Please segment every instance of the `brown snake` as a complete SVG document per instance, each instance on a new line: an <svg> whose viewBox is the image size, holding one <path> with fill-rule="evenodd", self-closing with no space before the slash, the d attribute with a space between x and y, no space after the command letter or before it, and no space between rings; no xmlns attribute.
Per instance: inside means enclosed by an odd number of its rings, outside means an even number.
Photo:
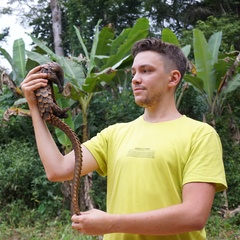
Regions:
<svg viewBox="0 0 240 240"><path fill-rule="evenodd" d="M67 118L66 110L60 108L57 104L55 100L52 83L57 84L60 94L63 90L64 80L64 73L60 65L54 62L53 62L42 65L41 73L47 73L48 75L47 80L48 78L48 83L46 87L42 87L36 90L35 93L37 99L39 111L41 116L45 121L54 126L58 128L64 132L70 140L72 144L75 156L75 163L74 174L73 178L71 196L72 200L71 201L71 205L72 213L75 214L80 215L79 199L80 179L82 164L82 157L81 144L77 136L71 128L67 124L63 122L60 118Z"/></svg>

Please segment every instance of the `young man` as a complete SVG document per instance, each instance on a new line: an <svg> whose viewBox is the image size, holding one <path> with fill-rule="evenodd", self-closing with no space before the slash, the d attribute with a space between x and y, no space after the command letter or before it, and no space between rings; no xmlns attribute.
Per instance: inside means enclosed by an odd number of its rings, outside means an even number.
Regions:
<svg viewBox="0 0 240 240"><path fill-rule="evenodd" d="M72 215L72 227L82 233L92 235L104 235L104 239L129 240L198 240L206 239L204 227L208 218L216 191L222 191L227 187L222 158L221 142L215 130L207 124L193 120L179 113L176 107L174 97L176 89L185 72L187 61L180 48L153 38L139 41L133 47L132 52L134 59L132 67L132 88L136 103L145 109L144 114L132 122L116 124L105 129L90 140L83 144L83 166L82 171L83 175L95 170L103 176L108 176L107 197L107 212L94 209L84 212L80 216ZM56 146L44 122L40 117L33 92L37 88L47 85L46 74L38 73L40 66L31 71L21 85L31 111L39 153L49 180L54 181L70 180L73 176L74 162L74 156L73 152L63 156Z"/></svg>

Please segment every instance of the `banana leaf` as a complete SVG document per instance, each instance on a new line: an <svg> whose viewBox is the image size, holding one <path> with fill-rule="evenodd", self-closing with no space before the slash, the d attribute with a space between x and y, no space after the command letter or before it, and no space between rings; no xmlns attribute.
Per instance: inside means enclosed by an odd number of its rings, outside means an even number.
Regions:
<svg viewBox="0 0 240 240"><path fill-rule="evenodd" d="M123 30L121 34L114 40L111 46L111 54L106 63L106 64L101 67L101 71L109 67L111 67L117 63L122 59L129 55L132 47L135 42L147 36L148 35L149 27L149 22L146 18L142 18L137 20L135 24L132 28Z"/></svg>
<svg viewBox="0 0 240 240"><path fill-rule="evenodd" d="M13 63L18 72L16 80L17 85L18 84L20 84L26 75L26 59L25 48L25 44L22 38L15 40L13 46Z"/></svg>
<svg viewBox="0 0 240 240"><path fill-rule="evenodd" d="M165 43L166 42L176 45L180 47L180 44L177 37L173 32L173 31L168 28L164 28L162 31L162 39Z"/></svg>
<svg viewBox="0 0 240 240"><path fill-rule="evenodd" d="M15 40L13 44L13 57L9 56L11 55L5 50L6 49L0 48L0 51L12 67L12 72L9 74L10 76L17 85L20 85L26 74L26 63L25 48L25 44L22 38Z"/></svg>
<svg viewBox="0 0 240 240"><path fill-rule="evenodd" d="M219 46L219 34L215 34L211 37L211 41L208 44L203 34L200 30L194 28L193 35L194 57L197 70L197 77L201 79L203 82L204 89L208 103L211 107L212 104L214 92L216 91L216 78L214 66L215 57L217 49Z"/></svg>

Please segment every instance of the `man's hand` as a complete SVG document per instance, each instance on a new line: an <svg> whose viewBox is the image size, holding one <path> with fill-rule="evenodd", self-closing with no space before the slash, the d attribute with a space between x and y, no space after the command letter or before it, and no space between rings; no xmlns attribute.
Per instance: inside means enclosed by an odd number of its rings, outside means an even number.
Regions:
<svg viewBox="0 0 240 240"><path fill-rule="evenodd" d="M84 234L91 235L102 235L111 232L112 224L111 218L111 214L106 213L102 211L95 209L90 210L85 212L81 212L81 215L73 215L71 219L72 221L72 227L80 232Z"/></svg>
<svg viewBox="0 0 240 240"><path fill-rule="evenodd" d="M20 86L23 92L26 99L27 99L28 105L36 105L36 98L34 92L37 89L41 87L45 87L46 86L48 81L47 78L48 74L44 73L39 73L40 69L41 71L42 66L38 66L36 67L30 71L24 80L21 84L21 86Z"/></svg>

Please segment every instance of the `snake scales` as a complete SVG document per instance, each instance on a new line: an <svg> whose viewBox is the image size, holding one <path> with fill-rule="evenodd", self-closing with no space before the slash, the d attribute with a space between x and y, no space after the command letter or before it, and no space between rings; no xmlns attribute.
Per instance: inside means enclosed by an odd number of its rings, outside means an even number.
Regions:
<svg viewBox="0 0 240 240"><path fill-rule="evenodd" d="M73 214L80 215L79 198L80 181L80 177L82 165L82 154L80 141L74 132L67 124L63 122L60 118L67 118L66 109L61 109L57 104L55 100L53 89L53 83L57 84L60 94L63 90L64 80L64 73L60 65L54 62L53 62L42 65L40 72L48 74L48 83L46 87L42 87L36 90L35 93L37 99L39 111L42 118L47 122L63 131L71 141L75 155L75 163L74 174L72 183L71 198L72 198L71 203L71 207Z"/></svg>

